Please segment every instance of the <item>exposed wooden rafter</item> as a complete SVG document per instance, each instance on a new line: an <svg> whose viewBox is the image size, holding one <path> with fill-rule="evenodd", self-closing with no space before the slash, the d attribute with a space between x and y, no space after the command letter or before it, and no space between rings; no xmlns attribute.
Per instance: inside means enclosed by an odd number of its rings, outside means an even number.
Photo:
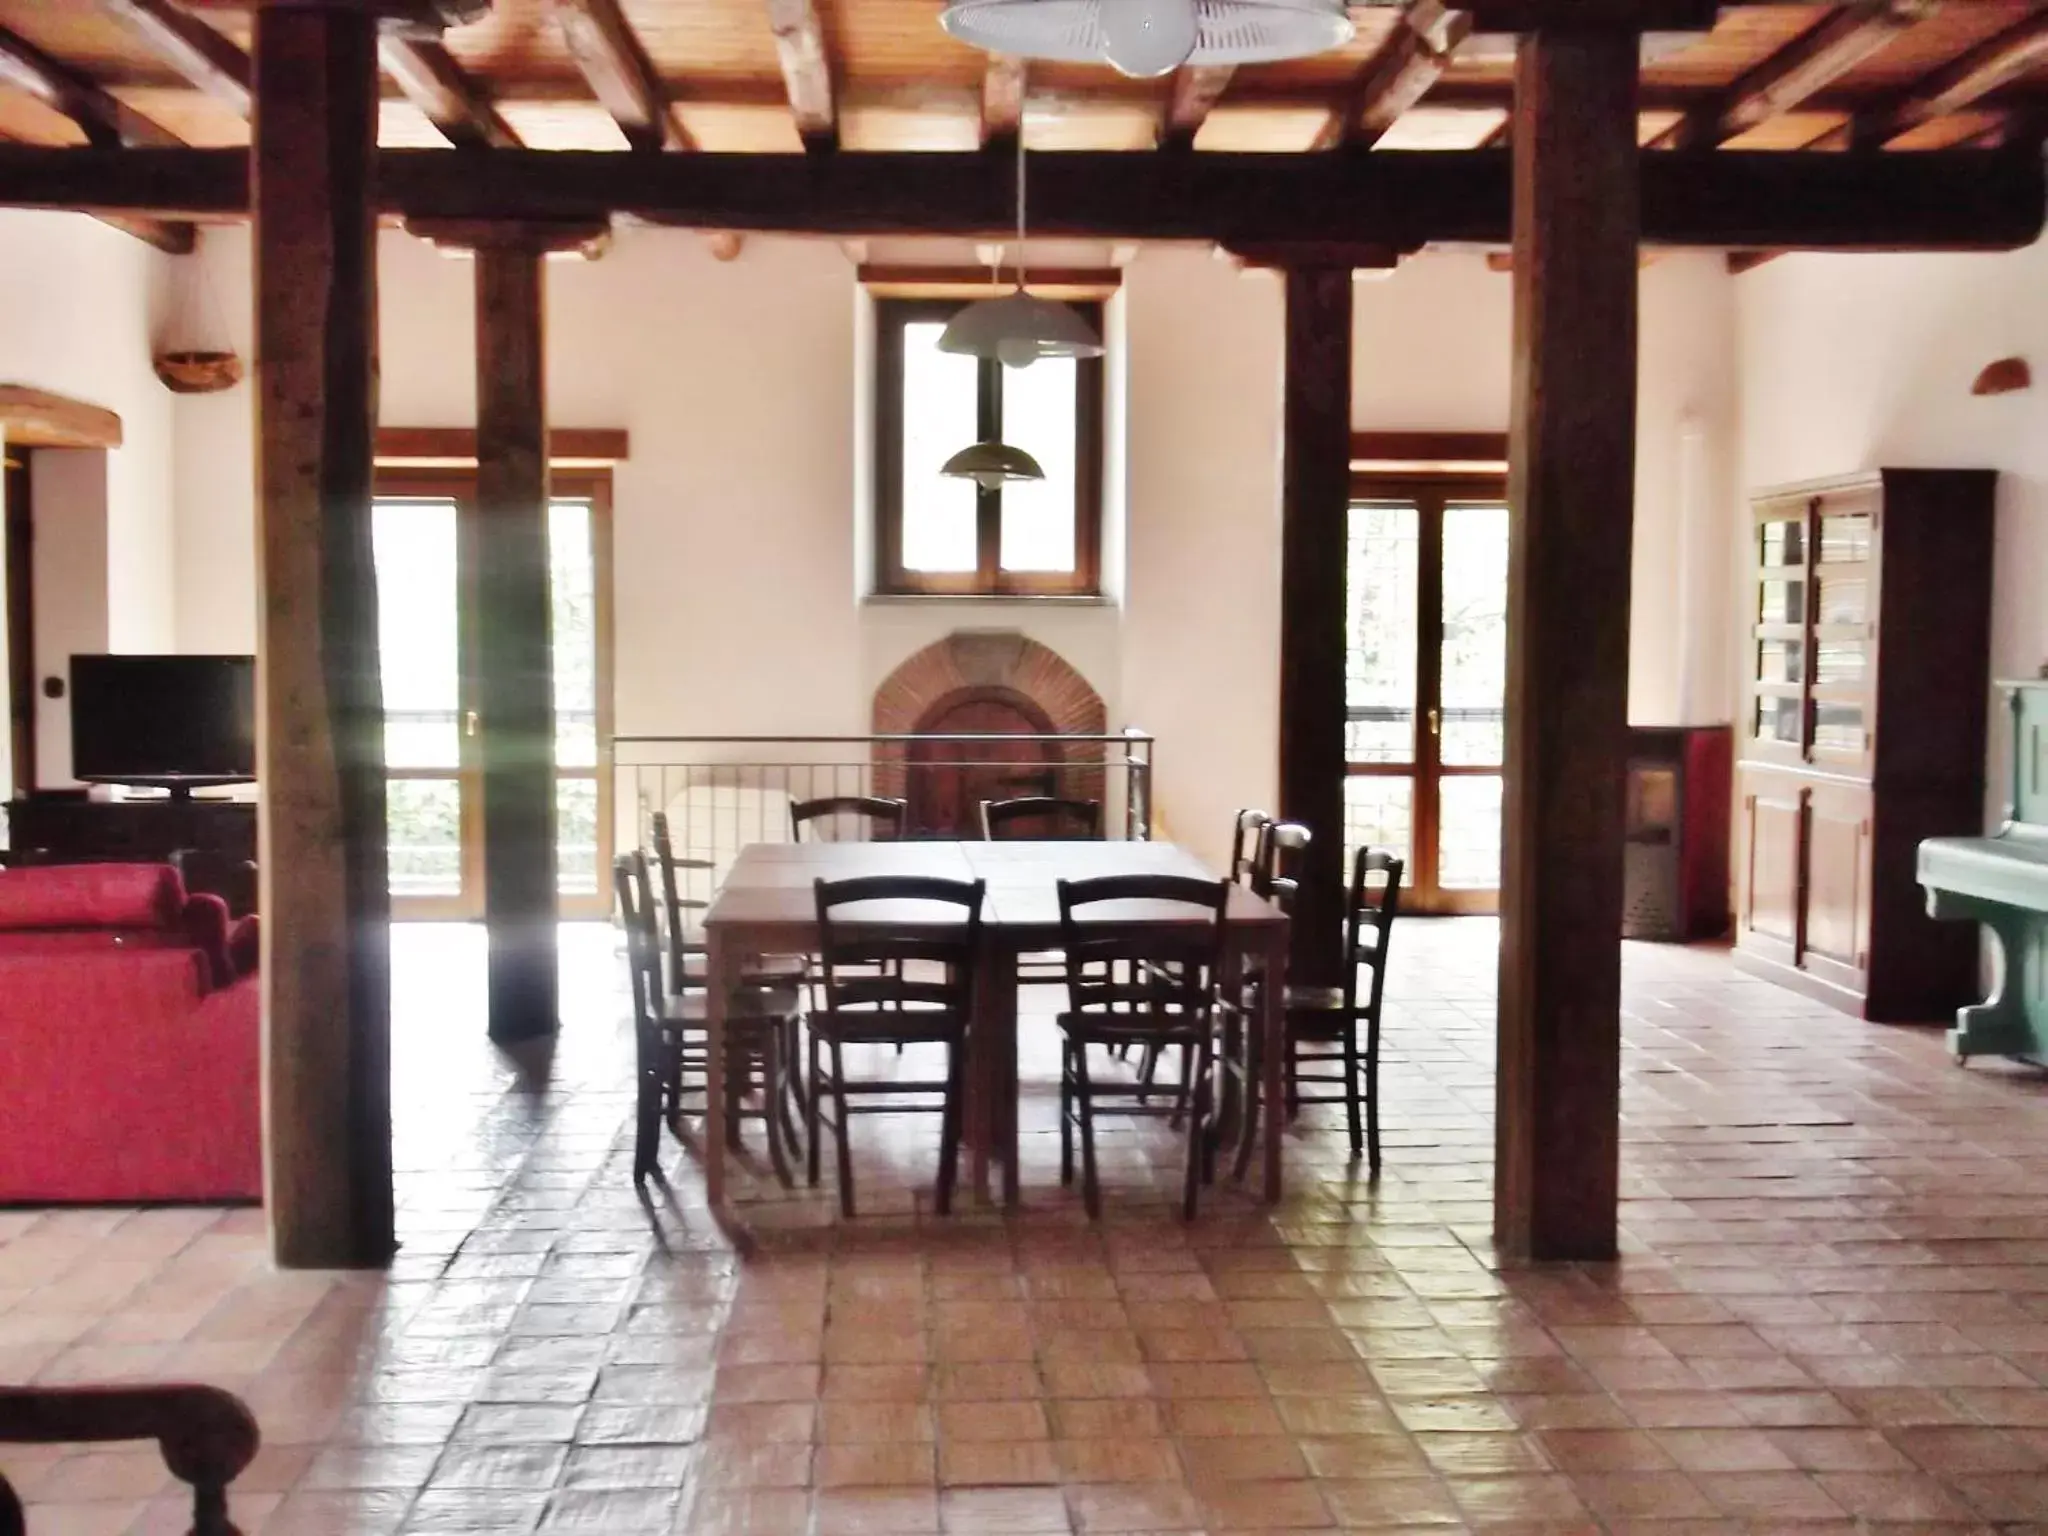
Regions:
<svg viewBox="0 0 2048 1536"><path fill-rule="evenodd" d="M1190 149L1199 130L1235 75L1235 67L1227 65L1186 66L1176 72L1160 135L1160 147L1170 149Z"/></svg>
<svg viewBox="0 0 2048 1536"><path fill-rule="evenodd" d="M1015 56L991 55L983 80L981 102L981 141L984 148L1003 148L1014 144L1022 129L1028 74L1026 61Z"/></svg>
<svg viewBox="0 0 2048 1536"><path fill-rule="evenodd" d="M1467 11L1447 11L1433 0L1424 0L1423 4L1405 13L1403 21L1311 147L1315 149L1369 147L1383 137L1396 121L1435 86L1459 43L1469 34L1472 19Z"/></svg>
<svg viewBox="0 0 2048 1536"><path fill-rule="evenodd" d="M124 22L149 43L154 52L172 66L197 89L229 105L240 117L249 117L251 102L250 64L247 55L228 38L168 0L98 0L102 10Z"/></svg>
<svg viewBox="0 0 2048 1536"><path fill-rule="evenodd" d="M379 57L383 71L453 145L459 148L518 148L521 140L441 43L391 32L380 38Z"/></svg>
<svg viewBox="0 0 2048 1536"><path fill-rule="evenodd" d="M1881 144L1930 120L1966 109L2011 82L2048 56L2048 9L2039 9L2012 27L1996 35L1910 88L1903 99L1880 109L1857 114L1849 135L1856 144Z"/></svg>
<svg viewBox="0 0 2048 1536"><path fill-rule="evenodd" d="M1737 80L1724 97L1688 112L1653 143L1653 148L1710 148L1802 105L1895 39L1902 32L1933 13L1940 0L1859 0L1844 6Z"/></svg>
<svg viewBox="0 0 2048 1536"><path fill-rule="evenodd" d="M822 25L813 0L765 0L790 106L800 136L807 149L836 149L838 132L830 64Z"/></svg>
<svg viewBox="0 0 2048 1536"><path fill-rule="evenodd" d="M981 153L842 153L827 157L741 153L645 156L601 152L390 150L379 154L374 193L382 210L414 217L576 220L618 213L703 229L865 236L924 234L974 238L1007 232L1014 218L1009 178L992 175ZM1377 152L1366 155L1047 153L1034 158L1031 173L1033 227L1048 237L1211 240L1235 246L1323 241L1412 250L1430 242L1503 243L1509 227L1510 165L1500 152ZM1643 238L1654 245L1827 249L2010 249L2036 240L2048 206L2040 157L2008 151L1943 151L1865 156L1729 151L1707 156L1642 155ZM98 213L234 216L248 212L248 154L234 150L71 150L0 145L0 206L69 208Z"/></svg>
<svg viewBox="0 0 2048 1536"><path fill-rule="evenodd" d="M619 7L618 0L554 0L567 46L598 101L606 108L633 149L642 151L677 150L692 147L669 107L667 96L645 51Z"/></svg>
<svg viewBox="0 0 2048 1536"><path fill-rule="evenodd" d="M94 147L106 149L129 145L163 148L183 145L180 139L74 70L47 55L17 35L0 28L0 80L29 93L75 123ZM118 213L102 215L102 221L168 254L185 255L196 249L197 233L189 222Z"/></svg>

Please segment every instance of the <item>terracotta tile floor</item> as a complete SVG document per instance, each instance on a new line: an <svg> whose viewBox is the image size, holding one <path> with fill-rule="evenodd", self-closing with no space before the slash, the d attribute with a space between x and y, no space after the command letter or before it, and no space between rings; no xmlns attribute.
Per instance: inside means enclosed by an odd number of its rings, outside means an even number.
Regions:
<svg viewBox="0 0 2048 1536"><path fill-rule="evenodd" d="M1156 1125L1105 1136L1110 1218L1092 1229L1056 1184L1051 1114L1042 1088L1028 1106L1027 1214L931 1219L922 1206L936 1124L873 1122L857 1150L864 1217L838 1224L827 1201L748 1187L759 1251L743 1262L707 1218L679 1151L672 1198L645 1208L630 1186L616 959L603 929L568 934L573 1017L550 1058L514 1062L490 1052L463 982L481 967L474 933L401 932L399 1050L402 1258L387 1277L270 1273L252 1211L0 1212L0 1380L199 1376L241 1390L260 1414L268 1444L234 1501L245 1529L275 1536L336 1532L1043 1533L1313 1531L1432 1526L1642 1530L2048 1529L2048 1087L2030 1069L1946 1064L1936 1031L1868 1027L1738 975L1719 952L1629 948L1624 1262L1502 1273L1489 1259L1491 925L1409 922L1400 933L1386 1071L1389 1170L1377 1189L1353 1178L1331 1133L1309 1130L1291 1144L1294 1195L1277 1214L1220 1188L1192 1228L1168 1218L1173 1151ZM181 1530L182 1508L151 1448L0 1452L41 1534Z"/></svg>

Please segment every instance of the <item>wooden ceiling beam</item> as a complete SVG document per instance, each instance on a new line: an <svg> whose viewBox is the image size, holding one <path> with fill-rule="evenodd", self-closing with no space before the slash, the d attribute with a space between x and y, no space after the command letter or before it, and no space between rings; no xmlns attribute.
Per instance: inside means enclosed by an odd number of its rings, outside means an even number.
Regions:
<svg viewBox="0 0 2048 1536"><path fill-rule="evenodd" d="M1424 5L1408 12L1345 103L1310 147L1317 149L1344 147L1367 148L1378 142L1402 115L1421 101L1437 83L1456 48L1471 31L1472 19L1469 11L1448 11L1425 0Z"/></svg>
<svg viewBox="0 0 2048 1536"><path fill-rule="evenodd" d="M1014 219L1008 177L992 176L981 153L711 154L648 156L601 152L393 150L380 153L375 188L382 209L413 217L570 221L622 213L703 229L864 236L923 234L976 237L1005 233ZM1440 240L1500 245L1509 237L1511 157L1496 151L1380 152L1364 155L1048 153L1033 157L1031 179L1034 230L1048 237L1207 240L1237 245L1315 241L1409 249ZM1866 156L1728 151L1706 156L1642 155L1643 226L1648 243L1714 247L1903 250L2018 248L2037 239L2048 205L2040 157L2015 151L1944 151ZM243 150L69 150L0 145L0 206L66 207L95 213L234 216L248 211L248 156Z"/></svg>
<svg viewBox="0 0 2048 1536"><path fill-rule="evenodd" d="M1900 100L1883 108L1857 114L1851 125L1850 140L1859 145L1879 145L1928 121L1969 108L2048 58L2048 8L2042 8L1916 83Z"/></svg>
<svg viewBox="0 0 2048 1536"><path fill-rule="evenodd" d="M598 101L606 108L633 149L640 151L680 150L692 147L669 107L667 95L646 52L615 0L554 0L568 49Z"/></svg>
<svg viewBox="0 0 2048 1536"><path fill-rule="evenodd" d="M119 448L123 442L123 420L116 412L69 397L21 384L0 384L0 435L10 447Z"/></svg>
<svg viewBox="0 0 2048 1536"><path fill-rule="evenodd" d="M198 90L229 105L240 117L248 118L251 108L251 69L247 54L227 37L169 0L99 0L100 9L125 23L150 44L152 50Z"/></svg>
<svg viewBox="0 0 2048 1536"><path fill-rule="evenodd" d="M1652 148L1709 148L1803 105L1937 9L1939 0L1857 0L1845 5L1739 78L1724 97L1687 112L1677 124L1653 141Z"/></svg>
<svg viewBox="0 0 2048 1536"><path fill-rule="evenodd" d="M172 147L182 142L164 128L128 106L82 74L46 54L19 35L0 28L0 80L18 87L75 123L95 147L109 148L121 146Z"/></svg>
<svg viewBox="0 0 2048 1536"><path fill-rule="evenodd" d="M440 42L409 37L393 32L379 38L379 56L382 70L456 148L519 149L522 141Z"/></svg>
<svg viewBox="0 0 2048 1536"><path fill-rule="evenodd" d="M1235 66L1225 65L1184 66L1176 72L1159 139L1160 148L1168 149L1191 149L1197 134L1236 73Z"/></svg>
<svg viewBox="0 0 2048 1536"><path fill-rule="evenodd" d="M813 0L766 0L770 23L790 105L800 138L808 150L837 149L838 131L830 64L822 25Z"/></svg>
<svg viewBox="0 0 2048 1536"><path fill-rule="evenodd" d="M1025 60L1015 56L991 55L983 78L980 113L981 141L984 148L1012 147L1021 133L1028 85L1028 68Z"/></svg>

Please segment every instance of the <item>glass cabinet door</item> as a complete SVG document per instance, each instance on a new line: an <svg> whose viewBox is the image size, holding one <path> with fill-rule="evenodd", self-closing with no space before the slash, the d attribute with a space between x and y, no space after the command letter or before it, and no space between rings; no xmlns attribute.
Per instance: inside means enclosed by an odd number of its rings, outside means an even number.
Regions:
<svg viewBox="0 0 2048 1536"><path fill-rule="evenodd" d="M1750 666L1749 687L1752 702L1746 726L1757 756L1796 762L1804 752L1813 651L1810 613L1815 590L1812 574L1813 535L1811 507L1804 499L1767 506L1757 516L1753 548L1753 575L1749 601Z"/></svg>

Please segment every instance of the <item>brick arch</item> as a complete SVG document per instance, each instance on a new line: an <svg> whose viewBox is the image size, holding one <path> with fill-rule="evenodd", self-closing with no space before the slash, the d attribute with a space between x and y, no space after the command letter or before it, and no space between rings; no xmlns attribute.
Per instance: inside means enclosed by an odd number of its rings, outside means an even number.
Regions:
<svg viewBox="0 0 2048 1536"><path fill-rule="evenodd" d="M928 645L901 663L877 689L872 706L872 731L878 735L913 734L947 709L968 698L1010 695L1027 702L1060 734L1099 735L1107 730L1106 706L1098 693L1079 672L1049 647L1016 632L962 631Z"/></svg>
<svg viewBox="0 0 2048 1536"><path fill-rule="evenodd" d="M1016 632L957 632L920 650L900 664L878 688L872 706L872 729L877 736L912 736L935 729L947 715L967 704L986 703L1005 706L1043 739L1046 735L1101 736L1107 731L1107 709L1099 694L1077 670L1051 649ZM1098 742L1034 747L1036 757L1059 768L1058 791L1101 799L1105 750ZM904 795L914 789L913 777L929 791L931 784L908 767L918 754L903 741L878 741L873 747L873 780L877 794ZM925 790L910 796L922 804Z"/></svg>

